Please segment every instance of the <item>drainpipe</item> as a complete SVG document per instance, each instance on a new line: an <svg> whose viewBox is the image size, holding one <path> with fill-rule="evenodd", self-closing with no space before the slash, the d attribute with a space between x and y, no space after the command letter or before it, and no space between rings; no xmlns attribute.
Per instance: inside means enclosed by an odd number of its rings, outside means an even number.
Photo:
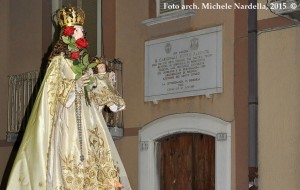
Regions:
<svg viewBox="0 0 300 190"><path fill-rule="evenodd" d="M249 9L248 12L248 63L249 85L248 109L249 123L249 152L249 189L254 190L258 189L257 178L258 180L258 155L257 157L258 152L257 148L258 148L257 144L258 140L257 136L258 120L258 98L257 75L257 9ZM248 0L249 4L257 5L257 0Z"/></svg>

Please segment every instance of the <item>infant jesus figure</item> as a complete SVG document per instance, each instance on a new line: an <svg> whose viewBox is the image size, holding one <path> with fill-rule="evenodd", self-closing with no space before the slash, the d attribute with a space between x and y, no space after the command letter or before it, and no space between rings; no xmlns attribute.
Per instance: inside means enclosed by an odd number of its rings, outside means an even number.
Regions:
<svg viewBox="0 0 300 190"><path fill-rule="evenodd" d="M91 62L92 63L96 63L97 65L95 69L93 70L95 78L95 82L92 90L90 94L90 96L94 101L96 105L101 106L105 106L105 105L109 107L111 111L116 112L125 109L125 103L123 99L119 94L115 88L116 80L115 73L112 71L108 72L107 66L106 64L106 60L103 58L94 57Z"/></svg>

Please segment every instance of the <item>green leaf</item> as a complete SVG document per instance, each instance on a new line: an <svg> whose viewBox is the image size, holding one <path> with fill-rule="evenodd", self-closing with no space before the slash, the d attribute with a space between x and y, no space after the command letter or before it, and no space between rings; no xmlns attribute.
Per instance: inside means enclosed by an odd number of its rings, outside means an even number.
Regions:
<svg viewBox="0 0 300 190"><path fill-rule="evenodd" d="M81 69L82 70L86 70L86 66L85 66L81 64L79 65Z"/></svg>
<svg viewBox="0 0 300 190"><path fill-rule="evenodd" d="M70 42L70 41L69 37L65 36L62 36L62 39L64 43L69 44Z"/></svg>
<svg viewBox="0 0 300 190"><path fill-rule="evenodd" d="M83 64L87 65L89 61L88 62L89 56L87 53L85 56L84 54L83 61L82 59Z"/></svg>
<svg viewBox="0 0 300 190"><path fill-rule="evenodd" d="M82 49L80 53L80 55L82 55L88 51L86 49Z"/></svg>
<svg viewBox="0 0 300 190"><path fill-rule="evenodd" d="M87 91L91 91L91 86L89 85L86 86Z"/></svg>
<svg viewBox="0 0 300 190"><path fill-rule="evenodd" d="M97 64L96 63L92 63L88 65L87 68L92 68L96 67Z"/></svg>
<svg viewBox="0 0 300 190"><path fill-rule="evenodd" d="M76 41L74 37L72 37L70 41L70 43L74 43L74 45Z"/></svg>
<svg viewBox="0 0 300 190"><path fill-rule="evenodd" d="M81 65L80 64L78 65L73 65L71 68L73 72L77 75L77 74L81 74L82 76L82 70L83 70Z"/></svg>
<svg viewBox="0 0 300 190"><path fill-rule="evenodd" d="M80 63L78 59L77 59L73 61L73 65L79 65Z"/></svg>
<svg viewBox="0 0 300 190"><path fill-rule="evenodd" d="M92 85L95 81L95 77L91 76L90 78L89 76L89 83L87 84Z"/></svg>
<svg viewBox="0 0 300 190"><path fill-rule="evenodd" d="M75 46L77 45L73 43L69 43L71 44L68 44L68 50L72 52L76 52L80 50Z"/></svg>

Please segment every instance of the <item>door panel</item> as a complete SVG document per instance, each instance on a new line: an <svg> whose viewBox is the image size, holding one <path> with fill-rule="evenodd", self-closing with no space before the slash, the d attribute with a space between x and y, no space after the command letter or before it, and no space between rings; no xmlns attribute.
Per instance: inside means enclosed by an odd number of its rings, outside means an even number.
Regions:
<svg viewBox="0 0 300 190"><path fill-rule="evenodd" d="M166 137L160 140L160 190L213 190L215 187L214 183L215 183L215 138L207 135L187 133L182 133Z"/></svg>
<svg viewBox="0 0 300 190"><path fill-rule="evenodd" d="M195 190L214 190L215 188L215 141L214 137L206 135L200 134L196 135L194 135L194 160L195 158L194 167L195 170L194 173Z"/></svg>

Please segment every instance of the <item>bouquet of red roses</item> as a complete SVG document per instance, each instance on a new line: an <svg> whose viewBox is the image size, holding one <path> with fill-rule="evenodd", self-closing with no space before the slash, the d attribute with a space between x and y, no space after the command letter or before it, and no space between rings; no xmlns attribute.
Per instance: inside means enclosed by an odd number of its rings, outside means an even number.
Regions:
<svg viewBox="0 0 300 190"><path fill-rule="evenodd" d="M75 30L76 29L72 26L67 26L64 31L62 38L63 42L68 45L68 49L71 53L71 54L69 58L74 61L73 62L72 69L75 74L75 78L76 80L80 78L89 71L96 66L96 63L89 63L89 55L86 48L88 44L87 40L83 37L80 38L76 40L73 36L72 36ZM91 87L95 80L92 76L89 78L89 82L87 86L85 86L84 90L86 102L89 106L90 105L90 101L88 95L88 91L90 91Z"/></svg>

